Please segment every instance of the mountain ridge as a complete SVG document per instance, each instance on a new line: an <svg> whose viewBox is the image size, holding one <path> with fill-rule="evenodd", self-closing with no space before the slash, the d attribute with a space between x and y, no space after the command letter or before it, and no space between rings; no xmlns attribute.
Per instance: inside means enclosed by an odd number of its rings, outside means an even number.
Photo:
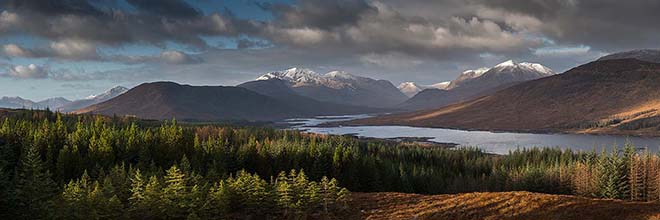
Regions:
<svg viewBox="0 0 660 220"><path fill-rule="evenodd" d="M540 64L523 62L524 63L516 63L511 60L499 64L491 68L482 68L475 70L467 70L460 74L456 79L451 81L446 90L430 89L423 90L397 107L410 110L416 110L436 108L445 106L460 102L466 101L477 97L487 95L500 90L519 83L549 76L556 74L554 71Z"/></svg>
<svg viewBox="0 0 660 220"><path fill-rule="evenodd" d="M380 80L357 76L344 71L332 71L325 74L319 74L309 69L297 68L291 68L286 70L267 73L257 78L256 81L277 79L285 81L290 88L300 95L315 99L319 101L340 104L381 108L387 108L398 104L406 100L407 96L402 93L390 82L386 80Z"/></svg>
<svg viewBox="0 0 660 220"><path fill-rule="evenodd" d="M297 117L307 117L338 113L349 114L366 111L358 107L343 109L334 104L321 103L315 100L295 98L299 96L285 91L279 94L264 95L243 87L251 87L246 84L242 87L228 86L198 86L184 85L172 82L153 82L151 83L144 83L112 99L74 112L78 114L89 113L108 115L120 115L159 120L176 118L180 120L195 121L271 121ZM274 83L270 80L259 83Z"/></svg>
<svg viewBox="0 0 660 220"><path fill-rule="evenodd" d="M596 61L576 67L562 74L521 83L480 98L439 108L354 121L345 123L352 125L408 125L412 126L486 130L537 132L558 132L642 135L655 135L660 127L660 78L660 64L631 59Z"/></svg>

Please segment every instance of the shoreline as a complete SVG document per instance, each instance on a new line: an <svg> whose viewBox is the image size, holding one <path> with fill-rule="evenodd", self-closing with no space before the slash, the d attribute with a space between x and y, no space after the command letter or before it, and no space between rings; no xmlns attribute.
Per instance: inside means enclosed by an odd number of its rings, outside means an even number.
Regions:
<svg viewBox="0 0 660 220"><path fill-rule="evenodd" d="M371 126L403 126L415 128L428 128L443 129L463 131L478 131L496 133L505 133L528 134L543 134L550 135L555 134L578 135L609 136L631 137L646 138L660 138L660 131L652 132L639 131L603 130L592 129L582 130L569 129L565 130L557 129L491 129L469 128L450 126L417 126L408 124L392 123L354 123L355 120L351 121L343 121L323 123L313 127L348 127Z"/></svg>

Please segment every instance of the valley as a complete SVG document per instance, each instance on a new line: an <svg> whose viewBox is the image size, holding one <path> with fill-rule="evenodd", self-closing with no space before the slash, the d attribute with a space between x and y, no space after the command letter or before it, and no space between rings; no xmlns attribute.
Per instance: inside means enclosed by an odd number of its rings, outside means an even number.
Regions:
<svg viewBox="0 0 660 220"><path fill-rule="evenodd" d="M399 220L660 220L660 25L660 0L569 0L69 0L0 0L0 220Z"/></svg>

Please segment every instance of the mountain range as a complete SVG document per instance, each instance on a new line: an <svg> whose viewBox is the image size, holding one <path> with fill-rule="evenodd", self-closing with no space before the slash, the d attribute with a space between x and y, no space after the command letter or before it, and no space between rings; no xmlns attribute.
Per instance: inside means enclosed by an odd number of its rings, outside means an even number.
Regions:
<svg viewBox="0 0 660 220"><path fill-rule="evenodd" d="M397 106L398 108L412 110L428 109L441 107L460 102L465 101L481 96L492 94L492 93L519 83L540 78L551 76L556 73L552 70L540 64L534 63L518 63L510 60L499 64L491 68L483 68L475 70L469 70L465 71L449 83L445 89L425 89L403 103Z"/></svg>
<svg viewBox="0 0 660 220"><path fill-rule="evenodd" d="M50 108L48 109L64 112L70 112L95 104L109 100L129 90L125 87L117 86L101 94L90 96L86 98L73 101L60 97L51 98L36 102L28 99L24 99L20 97L4 97L0 98L0 108L7 108L42 109Z"/></svg>
<svg viewBox="0 0 660 220"><path fill-rule="evenodd" d="M554 131L567 131L574 132L641 135L657 132L660 127L660 63L653 63L624 57L623 59L602 59L572 69L564 73L518 84L486 96L441 108L366 119L346 123L353 125L403 125L468 129L530 131L537 132Z"/></svg>
<svg viewBox="0 0 660 220"><path fill-rule="evenodd" d="M285 70L267 73L256 79L258 81L271 80L275 79L284 81L288 87L298 94L320 101L340 104L381 108L386 108L391 107L405 101L408 97L401 92L390 82L386 80L378 80L365 77L356 76L343 71L334 71L323 74L318 74L310 70L301 68L293 68Z"/></svg>
<svg viewBox="0 0 660 220"><path fill-rule="evenodd" d="M307 117L323 115L353 114L378 111L370 108L327 103L301 96L295 93L281 80L267 80L245 83L238 87L228 86L197 86L183 85L171 82L144 83L113 99L74 112L77 113L92 113L108 115L127 115L149 119L169 119L173 118L192 121L237 121L241 120L254 121L269 121L295 117Z"/></svg>

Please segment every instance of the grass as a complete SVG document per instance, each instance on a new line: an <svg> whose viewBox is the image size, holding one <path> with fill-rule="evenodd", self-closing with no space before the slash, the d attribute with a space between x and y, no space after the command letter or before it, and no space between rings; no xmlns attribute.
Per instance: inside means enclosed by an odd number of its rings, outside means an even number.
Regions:
<svg viewBox="0 0 660 220"><path fill-rule="evenodd" d="M473 193L438 195L427 195L396 193L353 193L353 206L360 210L363 219L451 219L518 220L528 219L539 220L589 220L624 219L628 220L647 219L660 219L660 203L644 202L630 202L615 200L592 199L574 196L553 195L525 192L502 192L498 193Z"/></svg>

